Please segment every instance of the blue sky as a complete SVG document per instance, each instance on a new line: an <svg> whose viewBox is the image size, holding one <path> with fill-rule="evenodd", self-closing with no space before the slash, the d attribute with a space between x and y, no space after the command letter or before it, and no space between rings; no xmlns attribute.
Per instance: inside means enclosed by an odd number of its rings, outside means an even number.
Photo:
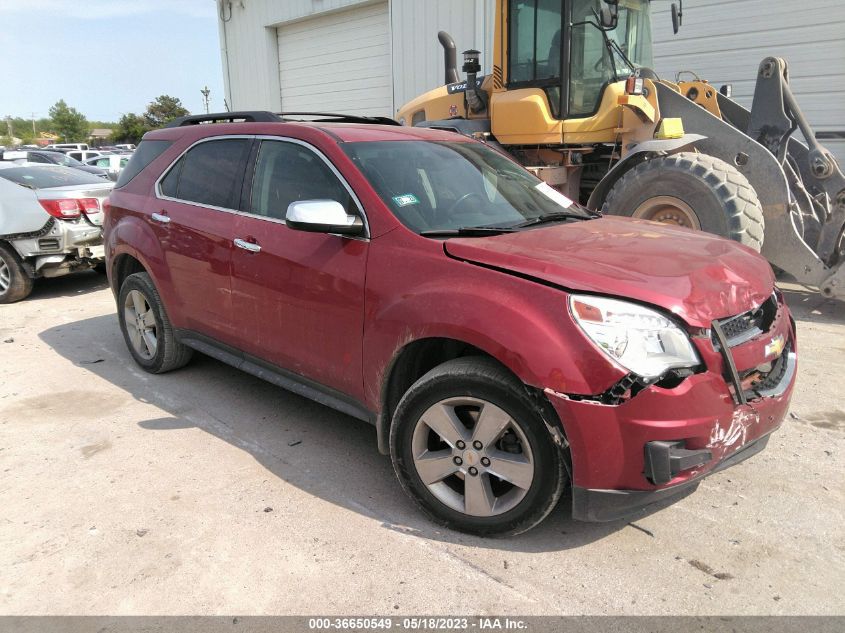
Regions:
<svg viewBox="0 0 845 633"><path fill-rule="evenodd" d="M92 120L115 121L126 112L142 113L150 101L163 93L178 97L191 112L203 112L201 89L206 85L211 89L211 111L222 111L224 97L215 0L0 0L0 116L47 117L49 108L61 98Z"/></svg>

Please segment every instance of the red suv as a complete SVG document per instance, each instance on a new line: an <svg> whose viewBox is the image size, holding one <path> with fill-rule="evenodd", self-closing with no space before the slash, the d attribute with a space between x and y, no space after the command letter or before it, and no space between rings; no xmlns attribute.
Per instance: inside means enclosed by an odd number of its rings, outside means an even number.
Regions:
<svg viewBox="0 0 845 633"><path fill-rule="evenodd" d="M516 534L540 523L570 486L573 517L589 521L613 520L649 504L691 492L705 476L760 452L787 412L796 372L795 327L766 261L746 247L710 235L627 218L601 217L570 201L492 147L449 132L374 124L354 117L294 123L266 112L187 117L145 136L111 196L105 224L108 271L125 340L137 364L152 373L181 368L196 350L376 426L379 450L390 456L403 488L430 517L449 527L478 534Z"/></svg>

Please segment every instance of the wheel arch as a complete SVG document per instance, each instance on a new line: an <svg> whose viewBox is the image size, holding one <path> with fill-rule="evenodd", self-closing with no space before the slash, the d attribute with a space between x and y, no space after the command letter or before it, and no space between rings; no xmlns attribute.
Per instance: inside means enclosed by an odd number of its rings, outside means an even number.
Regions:
<svg viewBox="0 0 845 633"><path fill-rule="evenodd" d="M458 338L432 336L416 339L408 342L397 350L387 367L381 385L379 413L376 418L377 438L379 452L385 455L389 454L389 437L393 416L402 397L417 380L434 368L450 360L467 357L483 357L495 363L511 375L525 387L527 393L547 427L554 442L561 448L568 448L563 426L554 408L542 390L525 383L515 371L493 353ZM571 475L571 463L567 451L563 451L567 470Z"/></svg>
<svg viewBox="0 0 845 633"><path fill-rule="evenodd" d="M609 192L622 176L637 165L654 156L662 154L674 154L691 148L707 137L696 134L686 134L682 137L677 139L654 139L642 142L629 149L628 154L608 171L592 192L587 205L591 209L600 210L606 199Z"/></svg>

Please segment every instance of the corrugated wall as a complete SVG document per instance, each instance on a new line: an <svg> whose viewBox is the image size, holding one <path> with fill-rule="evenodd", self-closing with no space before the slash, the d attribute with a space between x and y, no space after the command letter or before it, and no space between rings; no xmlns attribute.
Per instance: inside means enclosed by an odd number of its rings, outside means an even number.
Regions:
<svg viewBox="0 0 845 633"><path fill-rule="evenodd" d="M232 110L265 109L276 111L281 110L277 38L276 27L284 23L305 18L312 15L341 9L366 2L368 0L246 0L242 2L232 2L231 15L228 9L229 2L224 2L226 9L222 10L218 1L218 12L222 11L219 26L221 50L228 104Z"/></svg>
<svg viewBox="0 0 845 633"><path fill-rule="evenodd" d="M495 0L391 0L393 41L394 103L396 109L420 94L443 84L444 74L443 51L437 39L439 30L446 30L454 38L457 47L459 73L462 62L461 52L473 48L482 51L482 64L485 73L490 71L491 63L488 52L492 51Z"/></svg>
<svg viewBox="0 0 845 633"><path fill-rule="evenodd" d="M763 58L771 55L785 58L789 64L790 84L804 113L817 132L845 132L845 3L841 0L814 0L806 2L791 0L687 0L684 4L684 23L678 35L672 35L669 2L653 2L653 22L655 42L656 70L658 74L673 79L678 70L692 70L715 85L732 83L735 99L750 108L758 67ZM836 153L841 165L845 166L845 141L822 139L822 143Z"/></svg>
<svg viewBox="0 0 845 633"><path fill-rule="evenodd" d="M394 109L421 93L440 85L443 79L443 55L437 39L438 30L447 30L457 42L459 68L461 63L460 52L470 48L481 49L485 72L490 70L489 52L492 46L494 0L390 0ZM232 109L281 109L277 36L277 26L324 13L346 9L356 5L367 4L369 0L246 0L232 3L231 16L227 8L223 15L227 22L220 21L220 40L227 100Z"/></svg>

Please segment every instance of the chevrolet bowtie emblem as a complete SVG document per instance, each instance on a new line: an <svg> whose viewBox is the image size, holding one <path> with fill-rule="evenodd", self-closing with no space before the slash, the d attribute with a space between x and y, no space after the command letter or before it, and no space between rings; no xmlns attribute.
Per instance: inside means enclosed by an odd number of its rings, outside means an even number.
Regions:
<svg viewBox="0 0 845 633"><path fill-rule="evenodd" d="M779 335L768 344L765 349L765 353L766 357L774 356L779 357L783 351L785 346L785 340L783 335Z"/></svg>

